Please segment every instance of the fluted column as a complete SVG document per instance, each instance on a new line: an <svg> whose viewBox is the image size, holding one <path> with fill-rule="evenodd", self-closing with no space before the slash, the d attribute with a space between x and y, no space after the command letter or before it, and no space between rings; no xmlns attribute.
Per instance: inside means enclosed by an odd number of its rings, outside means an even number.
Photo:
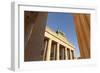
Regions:
<svg viewBox="0 0 100 73"><path fill-rule="evenodd" d="M72 59L74 59L74 51L72 49Z"/></svg>
<svg viewBox="0 0 100 73"><path fill-rule="evenodd" d="M76 32L77 37L80 50L80 57L85 59L86 58L90 58L90 28L91 30L90 25L90 14L74 14L74 20L75 24Z"/></svg>
<svg viewBox="0 0 100 73"><path fill-rule="evenodd" d="M57 43L57 60L59 60L59 43Z"/></svg>
<svg viewBox="0 0 100 73"><path fill-rule="evenodd" d="M46 54L47 45L48 41L46 40L45 40L44 45L44 49L43 56L43 60L45 60Z"/></svg>
<svg viewBox="0 0 100 73"><path fill-rule="evenodd" d="M57 53L56 48L56 44L54 44L54 49L53 47L54 51L54 57L53 57L55 61L56 59L56 51Z"/></svg>
<svg viewBox="0 0 100 73"><path fill-rule="evenodd" d="M67 48L65 46L65 58L67 61L68 57L67 54L68 56L67 52Z"/></svg>
<svg viewBox="0 0 100 73"><path fill-rule="evenodd" d="M48 41L48 44L46 56L46 60L49 61L50 59L51 48L52 44L51 46L52 40L50 38Z"/></svg>
<svg viewBox="0 0 100 73"><path fill-rule="evenodd" d="M41 49L44 48L44 44L43 46L44 41L44 37L46 22L48 13L46 12L42 12L44 13L40 12L26 11L24 13L24 23L25 21L24 26L24 49L25 47L24 56L24 61L40 61L44 59L40 56L41 54Z"/></svg>
<svg viewBox="0 0 100 73"><path fill-rule="evenodd" d="M72 58L72 53L70 49L69 48L70 52L70 61Z"/></svg>

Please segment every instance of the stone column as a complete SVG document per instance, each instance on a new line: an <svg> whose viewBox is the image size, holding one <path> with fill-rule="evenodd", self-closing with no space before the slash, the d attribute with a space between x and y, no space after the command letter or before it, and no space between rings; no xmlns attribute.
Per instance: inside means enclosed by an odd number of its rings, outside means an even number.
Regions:
<svg viewBox="0 0 100 73"><path fill-rule="evenodd" d="M46 60L49 61L50 60L51 48L52 44L51 46L52 41L53 40L49 39L48 44L46 56Z"/></svg>
<svg viewBox="0 0 100 73"><path fill-rule="evenodd" d="M90 58L90 28L91 30L90 25L90 14L74 14L74 18L76 33L77 37L80 50L80 57L84 59L86 58Z"/></svg>
<svg viewBox="0 0 100 73"><path fill-rule="evenodd" d="M41 13L43 12L36 12L26 11L28 12L25 11L24 17L25 15L25 19L24 23L25 21L24 27L25 25L24 29L25 28L24 32L25 36L24 34L24 41L25 39L24 44L25 42L24 49L25 47L24 56L24 61L42 61L43 59L41 56L41 49L44 48L44 43L43 45L44 41L44 37L45 29L47 18L48 13L46 12Z"/></svg>
<svg viewBox="0 0 100 73"><path fill-rule="evenodd" d="M72 53L70 49L69 48L70 52L70 61L72 58Z"/></svg>
<svg viewBox="0 0 100 73"><path fill-rule="evenodd" d="M47 45L48 41L46 40L45 39L44 46L44 50L43 55L43 59L44 61L46 57L46 53Z"/></svg>
<svg viewBox="0 0 100 73"><path fill-rule="evenodd" d="M67 48L65 46L65 55L66 55L65 59L67 60L68 59L67 52Z"/></svg>
<svg viewBox="0 0 100 73"><path fill-rule="evenodd" d="M72 50L72 59L74 59L74 50Z"/></svg>
<svg viewBox="0 0 100 73"><path fill-rule="evenodd" d="M57 53L56 48L56 44L54 44L54 49L53 47L54 51L54 60L56 60L56 51Z"/></svg>
<svg viewBox="0 0 100 73"><path fill-rule="evenodd" d="M59 60L59 43L57 43L57 58L55 59Z"/></svg>
<svg viewBox="0 0 100 73"><path fill-rule="evenodd" d="M61 59L65 60L65 47L62 48L63 52L62 51L63 54L63 58Z"/></svg>

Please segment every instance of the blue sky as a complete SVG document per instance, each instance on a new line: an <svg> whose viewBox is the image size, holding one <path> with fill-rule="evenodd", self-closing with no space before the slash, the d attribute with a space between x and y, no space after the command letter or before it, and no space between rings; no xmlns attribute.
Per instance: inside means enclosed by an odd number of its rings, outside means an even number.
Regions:
<svg viewBox="0 0 100 73"><path fill-rule="evenodd" d="M48 26L55 31L57 30L58 26L60 26L60 31L64 32L69 42L71 42L75 47L76 48L75 53L76 56L80 56L79 51L79 47L78 46L76 34L74 24L73 18L72 14L68 13L62 13L54 12L50 12L48 13L47 26Z"/></svg>

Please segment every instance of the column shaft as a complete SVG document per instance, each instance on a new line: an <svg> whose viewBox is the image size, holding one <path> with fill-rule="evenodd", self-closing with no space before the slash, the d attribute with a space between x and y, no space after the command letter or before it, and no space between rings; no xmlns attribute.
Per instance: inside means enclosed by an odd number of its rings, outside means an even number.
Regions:
<svg viewBox="0 0 100 73"><path fill-rule="evenodd" d="M53 50L54 48L54 61L56 58L56 51L57 53L56 49L56 45L55 44Z"/></svg>
<svg viewBox="0 0 100 73"><path fill-rule="evenodd" d="M72 58L72 53L70 49L70 61Z"/></svg>
<svg viewBox="0 0 100 73"><path fill-rule="evenodd" d="M67 60L68 59L67 52L67 48L65 46L65 55L66 55L65 59Z"/></svg>
<svg viewBox="0 0 100 73"><path fill-rule="evenodd" d="M72 51L72 59L74 59L74 51L72 49L71 53Z"/></svg>
<svg viewBox="0 0 100 73"><path fill-rule="evenodd" d="M44 61L46 57L46 53L47 45L48 41L46 40L45 39L44 46L44 50L43 55L43 59Z"/></svg>
<svg viewBox="0 0 100 73"><path fill-rule="evenodd" d="M50 39L49 38L47 50L46 59L48 62L50 60L51 48L52 44L51 46L52 40Z"/></svg>
<svg viewBox="0 0 100 73"><path fill-rule="evenodd" d="M55 59L59 60L59 43L57 43L57 58Z"/></svg>

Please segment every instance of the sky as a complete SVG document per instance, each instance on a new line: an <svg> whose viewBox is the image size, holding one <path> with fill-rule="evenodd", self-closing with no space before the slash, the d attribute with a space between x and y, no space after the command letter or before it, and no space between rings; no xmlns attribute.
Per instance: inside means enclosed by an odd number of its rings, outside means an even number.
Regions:
<svg viewBox="0 0 100 73"><path fill-rule="evenodd" d="M75 51L75 56L79 57L80 56L78 44L75 30L73 17L71 13L64 13L54 12L50 12L48 13L47 26L48 26L53 30L55 31L59 28L57 27L61 27L58 29L66 34L65 35L68 41L72 43L75 47L76 48Z"/></svg>

